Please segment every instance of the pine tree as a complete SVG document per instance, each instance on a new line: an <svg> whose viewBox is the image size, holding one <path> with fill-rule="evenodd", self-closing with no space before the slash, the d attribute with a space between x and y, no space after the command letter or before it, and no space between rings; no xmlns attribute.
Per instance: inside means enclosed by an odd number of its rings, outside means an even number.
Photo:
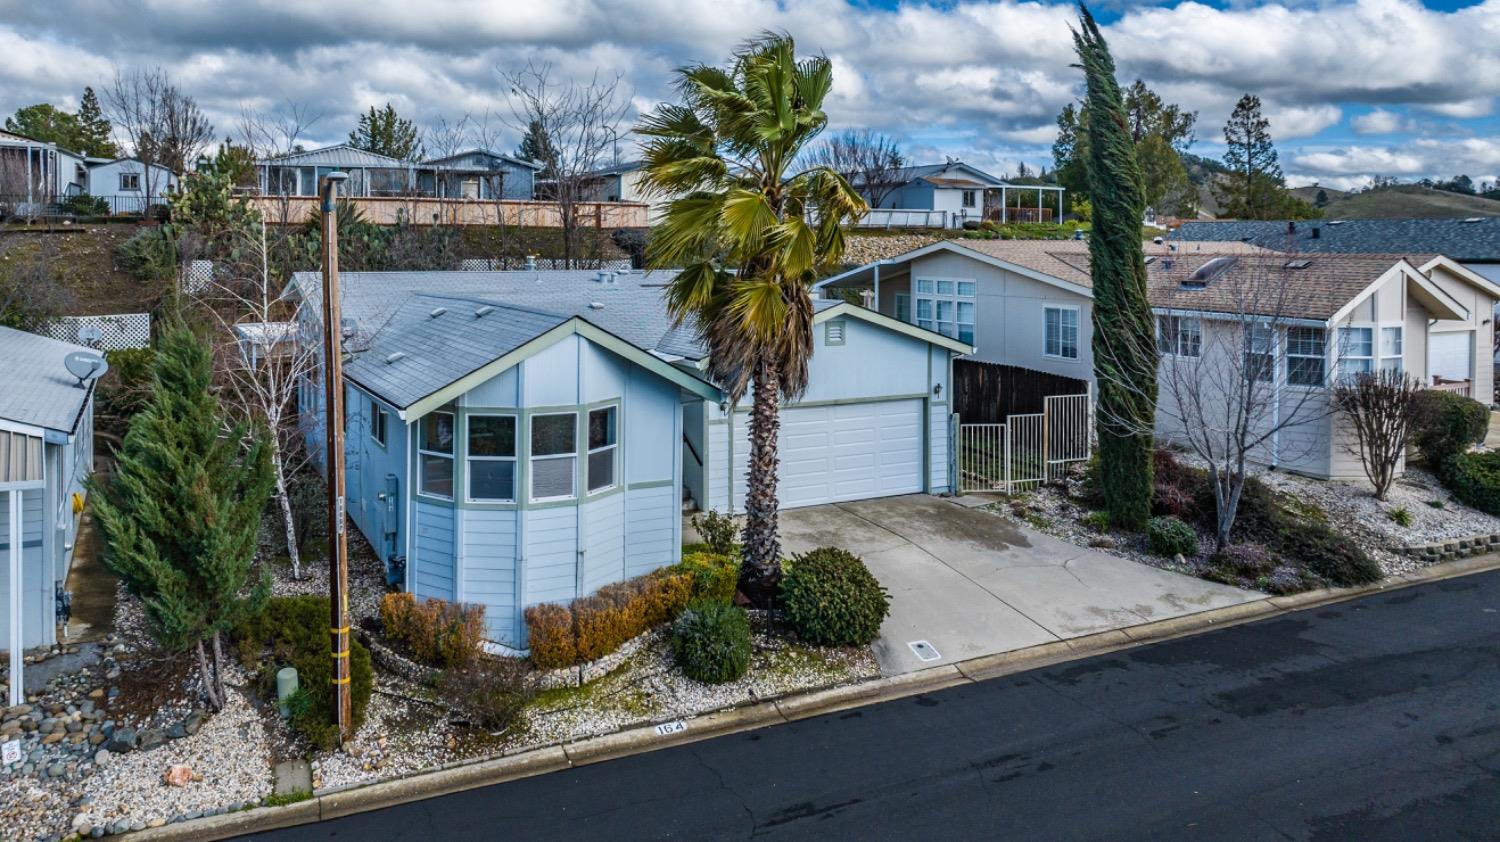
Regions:
<svg viewBox="0 0 1500 842"><path fill-rule="evenodd" d="M1134 530L1143 529L1151 511L1153 431L1157 391L1157 358L1153 319L1147 297L1147 280L1140 226L1145 204L1142 173L1136 157L1112 57L1092 15L1080 4L1080 30L1074 32L1075 46L1087 80L1086 107L1090 115L1086 129L1086 164L1093 220L1089 249L1094 293L1092 346L1098 391L1097 422L1105 504L1112 525Z"/></svg>
<svg viewBox="0 0 1500 842"><path fill-rule="evenodd" d="M525 160L534 161L545 165L539 176L543 178L549 178L555 153L545 128L539 120L531 120L516 150L516 156Z"/></svg>
<svg viewBox="0 0 1500 842"><path fill-rule="evenodd" d="M119 158L119 150L112 137L112 125L104 114L94 90L90 87L85 87L77 116L79 142L81 147L78 151L90 157Z"/></svg>
<svg viewBox="0 0 1500 842"><path fill-rule="evenodd" d="M1224 128L1226 149L1223 160L1230 173L1220 186L1219 199L1225 216L1248 219L1270 219L1280 217L1284 209L1284 179L1269 131L1269 121L1262 115L1262 105L1259 97L1246 93L1238 102Z"/></svg>
<svg viewBox="0 0 1500 842"><path fill-rule="evenodd" d="M207 702L215 711L224 705L221 633L260 610L269 592L269 576L255 573L254 559L258 527L273 483L265 434L241 428L224 435L223 414L211 390L212 356L208 345L180 324L164 333L155 357L152 400L132 421L109 480L93 484L95 515L105 538L104 562L142 602L155 639L172 651L195 651Z"/></svg>
<svg viewBox="0 0 1500 842"><path fill-rule="evenodd" d="M371 106L366 114L360 116L356 129L350 132L348 143L356 148L402 160L416 160L422 156L423 150L418 130L411 120L401 117L388 102L382 110Z"/></svg>
<svg viewBox="0 0 1500 842"><path fill-rule="evenodd" d="M48 103L41 103L19 108L13 116L5 119L5 130L42 142L55 144L66 150L77 152L80 144L79 129L77 117Z"/></svg>

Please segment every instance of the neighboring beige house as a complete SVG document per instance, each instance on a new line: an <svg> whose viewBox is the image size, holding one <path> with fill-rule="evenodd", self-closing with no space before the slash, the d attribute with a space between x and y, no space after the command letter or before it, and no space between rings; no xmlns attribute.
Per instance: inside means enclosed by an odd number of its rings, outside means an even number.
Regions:
<svg viewBox="0 0 1500 842"><path fill-rule="evenodd" d="M1279 434L1259 459L1282 468L1319 477L1356 478L1363 475L1356 459L1343 447L1339 420L1316 406L1327 396L1305 397L1309 387L1323 393L1338 373L1397 366L1427 384L1466 394L1487 404L1494 402L1492 309L1500 297L1500 286L1445 257L1354 254L1288 255L1241 243L1146 244L1151 302L1157 320L1163 379L1171 377L1175 360L1227 345L1215 331L1239 331L1258 314L1274 324L1270 361L1283 406L1303 412L1308 421ZM1093 383L1092 292L1086 241L943 241L829 278L817 284L828 295L841 288L869 289L879 312L975 344L976 352L962 360L1019 367ZM1171 437L1165 417L1179 415L1168 411L1159 416L1158 434ZM1467 378L1449 378L1444 372L1461 369L1473 373ZM1245 295L1245 291L1267 286L1280 292ZM1459 365L1452 359L1458 346L1468 348Z"/></svg>

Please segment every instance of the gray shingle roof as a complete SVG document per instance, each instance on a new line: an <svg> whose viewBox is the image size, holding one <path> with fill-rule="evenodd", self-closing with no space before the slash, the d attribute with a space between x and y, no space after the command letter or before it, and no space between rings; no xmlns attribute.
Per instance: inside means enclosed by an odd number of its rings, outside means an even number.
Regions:
<svg viewBox="0 0 1500 842"><path fill-rule="evenodd" d="M497 359L572 318L568 315L540 312L482 299L424 294L407 296L364 350L345 366L346 376L401 409ZM482 307L489 307L488 312L476 316Z"/></svg>
<svg viewBox="0 0 1500 842"><path fill-rule="evenodd" d="M671 271L618 273L614 284L601 284L593 270L492 272L349 272L340 274L343 318L352 321L355 331L348 343L352 351L366 347L410 295L427 294L479 299L546 313L582 316L595 325L640 348L696 360L704 356L691 325L674 326L662 299L662 286L676 275ZM292 284L319 317L321 276L317 273L297 273Z"/></svg>
<svg viewBox="0 0 1500 842"><path fill-rule="evenodd" d="M84 347L5 327L0 327L0 419L69 433L73 431L92 391L92 385L83 389L62 363L70 352L91 350Z"/></svg>
<svg viewBox="0 0 1500 842"><path fill-rule="evenodd" d="M1477 217L1470 221L1454 218L1311 220L1297 221L1289 233L1289 221L1186 221L1172 236L1178 241L1242 241L1281 251L1313 253L1392 253L1441 254L1458 261L1479 263L1500 262L1500 217Z"/></svg>

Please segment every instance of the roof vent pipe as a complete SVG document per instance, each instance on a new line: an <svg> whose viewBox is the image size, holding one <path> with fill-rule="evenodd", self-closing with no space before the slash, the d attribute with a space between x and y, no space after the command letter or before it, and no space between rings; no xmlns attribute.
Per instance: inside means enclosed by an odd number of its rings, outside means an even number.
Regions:
<svg viewBox="0 0 1500 842"><path fill-rule="evenodd" d="M1287 229L1286 233L1289 235L1296 234L1296 225L1295 221L1287 221Z"/></svg>

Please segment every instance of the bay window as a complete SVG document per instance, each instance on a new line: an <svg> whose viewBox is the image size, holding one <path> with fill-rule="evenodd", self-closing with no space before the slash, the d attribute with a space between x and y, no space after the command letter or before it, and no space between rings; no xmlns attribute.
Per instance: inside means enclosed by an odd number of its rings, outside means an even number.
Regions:
<svg viewBox="0 0 1500 842"><path fill-rule="evenodd" d="M494 415L472 414L467 417L467 437L466 468L469 500L485 502L515 502L516 450L516 417L512 415Z"/></svg>
<svg viewBox="0 0 1500 842"><path fill-rule="evenodd" d="M1381 327L1380 362L1380 369L1398 372L1403 371L1403 334L1402 327Z"/></svg>
<svg viewBox="0 0 1500 842"><path fill-rule="evenodd" d="M1374 371L1374 350L1373 327L1344 327L1339 329L1339 359L1338 368L1341 379L1348 380Z"/></svg>
<svg viewBox="0 0 1500 842"><path fill-rule="evenodd" d="M618 441L617 436L617 407L610 406L589 411L588 418L587 487L590 493L607 490L616 486Z"/></svg>
<svg viewBox="0 0 1500 842"><path fill-rule="evenodd" d="M974 281L917 279L915 283L916 325L968 343L973 343L975 320L975 296L976 286Z"/></svg>
<svg viewBox="0 0 1500 842"><path fill-rule="evenodd" d="M419 424L418 443L418 455L420 482L420 492L425 495L451 500L453 496L454 464L454 415L452 411L438 410L422 418Z"/></svg>
<svg viewBox="0 0 1500 842"><path fill-rule="evenodd" d="M577 455L577 414L565 413L534 415L531 419L530 452L531 500L536 501L568 499L576 497L575 478Z"/></svg>

